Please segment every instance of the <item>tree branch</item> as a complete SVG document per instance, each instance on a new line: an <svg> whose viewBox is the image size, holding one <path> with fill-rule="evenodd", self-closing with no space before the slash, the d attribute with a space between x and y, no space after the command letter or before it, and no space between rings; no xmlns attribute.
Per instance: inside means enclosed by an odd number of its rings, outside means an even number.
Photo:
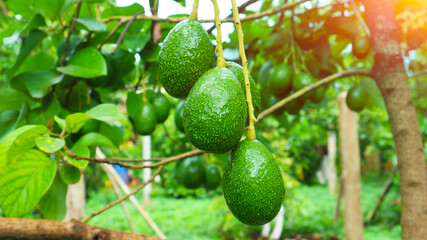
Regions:
<svg viewBox="0 0 427 240"><path fill-rule="evenodd" d="M142 240L156 240L160 238L145 235L141 234L129 233L121 231L107 229L94 226L83 223L76 220L72 220L68 222L57 221L41 219L15 218L0 218L0 239L20 239L37 240L52 239L50 240L71 239L89 240L98 239L103 239Z"/></svg>
<svg viewBox="0 0 427 240"><path fill-rule="evenodd" d="M370 75L370 69L351 69L345 71L336 73L329 76L320 80L313 84L306 87L283 99L269 108L260 113L257 120L259 122L265 118L267 116L280 108L284 106L288 103L320 87L330 83L340 78L341 78L354 75Z"/></svg>
<svg viewBox="0 0 427 240"><path fill-rule="evenodd" d="M107 205L103 208L92 213L87 217L81 220L82 223L86 222L92 218L118 204L122 202L142 189L147 185L152 182L157 175L162 171L165 166L164 164L157 169L147 181L140 184L131 192L114 201Z"/></svg>
<svg viewBox="0 0 427 240"><path fill-rule="evenodd" d="M77 3L75 12L73 18L70 22L70 27L68 35L66 39L66 40L63 51L60 61L60 66L63 66L65 62L66 53L68 48L71 35L74 33L75 29L75 22L79 15L80 9L82 3L81 0L78 0Z"/></svg>
<svg viewBox="0 0 427 240"><path fill-rule="evenodd" d="M119 22L114 28L101 43L98 47L98 51L100 51L102 47L114 34L125 22L126 21L119 21Z"/></svg>
<svg viewBox="0 0 427 240"><path fill-rule="evenodd" d="M300 0L294 2L285 4L279 7L271 9L258 13L247 15L246 17L239 19L242 21L240 22L255 20L266 16L270 16L282 11L293 8L305 2L310 0ZM142 16L138 16L133 20L147 20L165 22L180 22L189 19L189 17L179 17L161 18L154 16L140 15ZM115 16L106 18L101 21L106 22L117 20L126 21L130 21L132 17L126 16ZM228 17L221 20L221 22L233 22L233 17ZM199 19L198 22L214 22L214 19Z"/></svg>
<svg viewBox="0 0 427 240"><path fill-rule="evenodd" d="M115 48L112 52L111 54L114 55L119 47L119 46L123 39L128 29L137 16L146 12L143 10L142 10L133 15L129 21L127 23L121 34L118 39L116 43L116 47Z"/></svg>

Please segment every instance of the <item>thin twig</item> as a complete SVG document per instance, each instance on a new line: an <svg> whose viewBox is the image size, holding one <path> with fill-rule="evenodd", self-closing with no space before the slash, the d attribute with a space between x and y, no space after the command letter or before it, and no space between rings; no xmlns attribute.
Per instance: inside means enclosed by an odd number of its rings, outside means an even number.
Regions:
<svg viewBox="0 0 427 240"><path fill-rule="evenodd" d="M127 23L122 32L118 40L117 40L115 49L113 50L111 54L114 55L119 47L119 46L123 39L128 29L132 23L136 18L139 15L145 13L145 11L139 11L131 17L131 18Z"/></svg>
<svg viewBox="0 0 427 240"><path fill-rule="evenodd" d="M132 191L130 193L123 196L107 205L101 209L94 212L85 218L80 221L84 223L86 222L92 218L103 212L120 203L127 199L131 196L138 192L142 189L147 185L152 182L157 175L162 171L165 166L164 164L157 169L147 181L140 184Z"/></svg>
<svg viewBox="0 0 427 240"><path fill-rule="evenodd" d="M427 75L427 70L423 71L422 71L409 76L407 77L413 78L420 77L426 75Z"/></svg>
<svg viewBox="0 0 427 240"><path fill-rule="evenodd" d="M75 22L79 15L80 9L82 3L81 0L78 0L77 3L76 9L73 18L70 22L70 27L68 35L65 42L63 51L60 62L60 66L63 66L65 62L66 53L68 48L71 35L74 33L75 29Z"/></svg>
<svg viewBox="0 0 427 240"><path fill-rule="evenodd" d="M361 68L359 69L352 69L341 72L336 73L329 76L318 81L313 84L306 87L296 92L281 100L272 106L260 113L257 120L260 121L273 112L284 106L288 103L320 87L330 83L340 78L341 78L354 75L365 75L369 76L370 74L370 69L367 69Z"/></svg>
<svg viewBox="0 0 427 240"><path fill-rule="evenodd" d="M361 14L359 7L356 2L355 0L350 0L352 6L355 13L356 17L364 30L365 34L366 32L367 37L370 37L371 35L369 28L366 23Z"/></svg>
<svg viewBox="0 0 427 240"><path fill-rule="evenodd" d="M246 2L242 4L242 5L238 7L238 11L241 12L245 10L247 6L248 6L258 1L259 0L250 0ZM208 34L212 33L212 32L216 27L215 23L212 27L207 30ZM232 18L232 13L231 13L225 18Z"/></svg>
<svg viewBox="0 0 427 240"><path fill-rule="evenodd" d="M300 0L291 3L285 4L279 7L271 9L258 13L250 14L245 17L240 19L241 22L255 20L266 16L270 16L282 11L293 8L305 2L310 0ZM180 22L189 19L189 17L178 17L160 18L156 16L141 15L136 17L135 20L146 20L166 22ZM117 20L129 21L131 18L128 16L115 16L106 18L101 21L106 22ZM228 17L221 20L221 22L234 22L233 18ZM214 19L199 19L198 22L215 22Z"/></svg>
<svg viewBox="0 0 427 240"><path fill-rule="evenodd" d="M114 34L125 22L126 21L119 21L119 22L114 28L101 43L98 47L98 51L101 50L102 47Z"/></svg>

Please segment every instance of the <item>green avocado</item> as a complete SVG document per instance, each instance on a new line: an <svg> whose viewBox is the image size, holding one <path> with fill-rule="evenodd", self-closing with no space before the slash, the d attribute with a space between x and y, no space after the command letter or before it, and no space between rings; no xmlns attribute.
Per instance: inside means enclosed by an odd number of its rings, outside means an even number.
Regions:
<svg viewBox="0 0 427 240"><path fill-rule="evenodd" d="M155 129L157 121L156 118L156 114L154 106L150 103L146 102L147 103L143 103L141 107L137 112L134 118L135 129L138 134L143 135L151 135L152 133Z"/></svg>
<svg viewBox="0 0 427 240"><path fill-rule="evenodd" d="M299 98L290 102L284 106L284 110L290 114L294 114L293 115L300 113L299 112L303 107L305 103L305 100L301 98Z"/></svg>
<svg viewBox="0 0 427 240"><path fill-rule="evenodd" d="M208 164L206 168L206 180L205 185L207 189L211 190L215 189L220 185L221 181L221 174L218 168L215 164Z"/></svg>
<svg viewBox="0 0 427 240"><path fill-rule="evenodd" d="M159 74L159 78L166 91L172 96L178 98L185 99L193 85L204 72L213 67L215 59L214 48L206 31L198 21L192 20L186 20L177 24L168 34L164 41L158 57L157 64Z"/></svg>
<svg viewBox="0 0 427 240"><path fill-rule="evenodd" d="M175 124L178 130L184 133L185 133L184 128L183 121L184 123L183 117L184 101L179 101L176 107L175 114Z"/></svg>
<svg viewBox="0 0 427 240"><path fill-rule="evenodd" d="M151 102L155 109L156 115L157 123L161 123L165 122L169 115L170 109L170 104L169 99L163 94L161 93L157 93L153 95L150 102Z"/></svg>
<svg viewBox="0 0 427 240"><path fill-rule="evenodd" d="M237 78L231 71L224 67L217 67L209 70L202 75L191 90L184 104L184 113L183 111L185 133L192 144L199 149L207 152L218 153L223 153L232 149L240 140L244 131L247 117L247 107L243 91Z"/></svg>
<svg viewBox="0 0 427 240"><path fill-rule="evenodd" d="M356 112L360 112L365 106L367 102L368 96L368 95L362 85L356 84L348 91L346 98L346 103L349 108L350 109Z"/></svg>
<svg viewBox="0 0 427 240"><path fill-rule="evenodd" d="M300 72L302 73L295 74L294 76L293 83L293 87L295 91L298 91L305 87L306 87L314 83L315 83L316 79L308 73ZM314 95L312 92L302 96L303 99L306 100L310 99Z"/></svg>
<svg viewBox="0 0 427 240"><path fill-rule="evenodd" d="M326 90L324 86L322 86L313 91L311 95L310 96L310 101L316 104L320 103L324 98Z"/></svg>
<svg viewBox="0 0 427 240"><path fill-rule="evenodd" d="M292 89L292 77L293 73L291 68L286 64L282 64L273 68L270 78L270 89L273 94L277 99L281 99L288 95L289 93Z"/></svg>
<svg viewBox="0 0 427 240"><path fill-rule="evenodd" d="M253 78L249 75L250 88L251 92L252 101L254 109L254 114L257 119L261 109L261 95L256 83ZM234 62L229 62L228 61L229 65L228 69L236 76L239 81L243 91L245 95L246 100L246 96L245 81L243 73L243 67L240 65Z"/></svg>
<svg viewBox="0 0 427 240"><path fill-rule="evenodd" d="M205 180L205 176L206 166L203 157L197 156L193 156L195 157L190 157L185 159L181 165L179 171L179 177L180 181L186 188L190 189L194 189L199 187L203 184Z"/></svg>
<svg viewBox="0 0 427 240"><path fill-rule="evenodd" d="M234 216L242 222L249 225L262 225L267 223L274 219L281 207L285 194L285 190L281 172L277 163L270 151L263 144L257 140L243 140L238 145L231 153L228 159L224 170L223 183L224 196L227 204Z"/></svg>

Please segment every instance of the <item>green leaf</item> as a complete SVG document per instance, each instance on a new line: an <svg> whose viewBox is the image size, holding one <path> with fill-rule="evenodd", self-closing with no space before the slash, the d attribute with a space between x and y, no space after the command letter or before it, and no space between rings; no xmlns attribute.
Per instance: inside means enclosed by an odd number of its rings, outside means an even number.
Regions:
<svg viewBox="0 0 427 240"><path fill-rule="evenodd" d="M126 104L126 108L129 116L134 119L137 113L140 109L142 105L143 102L142 93L138 94L132 91L133 92L128 92L127 97Z"/></svg>
<svg viewBox="0 0 427 240"><path fill-rule="evenodd" d="M0 129L0 141L10 132L16 128L16 127L21 121L28 113L29 108L27 103L23 102L22 106L20 111L14 110L9 110L5 111L0 114L0 126L4 126Z"/></svg>
<svg viewBox="0 0 427 240"><path fill-rule="evenodd" d="M57 116L54 116L54 119L55 121L62 130L66 124L65 120Z"/></svg>
<svg viewBox="0 0 427 240"><path fill-rule="evenodd" d="M24 132L29 129L33 128L36 125L25 125L13 131L7 135L6 136L0 143L0 176L3 169L4 171L4 169L7 164L7 153L10 147L13 143L20 133Z"/></svg>
<svg viewBox="0 0 427 240"><path fill-rule="evenodd" d="M124 42L128 48L132 50L134 52L140 52L145 46L150 39L151 38L151 34L141 34L137 35L126 35L124 38Z"/></svg>
<svg viewBox="0 0 427 240"><path fill-rule="evenodd" d="M31 212L48 189L52 183L54 179L56 171L56 162L51 160L47 155L37 150L32 149L21 153L18 161L14 164L8 165L5 172L0 175L0 206L4 215L8 217L21 217Z"/></svg>
<svg viewBox="0 0 427 240"><path fill-rule="evenodd" d="M88 78L92 78L107 75L107 65L102 55L94 48L85 48L81 50L72 55L71 59L67 62L66 66L57 68L58 71L65 74L77 77Z"/></svg>
<svg viewBox="0 0 427 240"><path fill-rule="evenodd" d="M61 178L60 176L56 175L55 179L49 189L46 193L41 199L39 203L39 207L44 219L48 219L61 221L65 217L67 209L66 202L66 198L68 186Z"/></svg>
<svg viewBox="0 0 427 240"><path fill-rule="evenodd" d="M13 89L2 89L0 92L0 103L1 101L0 108L0 112L11 109L18 110L21 108L22 104L26 98L24 94Z"/></svg>
<svg viewBox="0 0 427 240"><path fill-rule="evenodd" d="M85 124L87 120L91 119L92 117L87 114L83 113L75 113L67 116L65 120L66 124L66 130L67 128L68 132L75 133L79 131L81 127Z"/></svg>
<svg viewBox="0 0 427 240"><path fill-rule="evenodd" d="M115 121L123 119L123 114L117 106L113 104L111 104L105 103L107 104L102 104L98 105L95 107L86 111L86 114L93 118L101 121L108 122Z"/></svg>
<svg viewBox="0 0 427 240"><path fill-rule="evenodd" d="M101 123L100 126L99 133L100 133L108 138L113 142L116 147L119 147L121 141L122 141L124 134L124 128L121 124L119 125L112 125L105 123Z"/></svg>
<svg viewBox="0 0 427 240"><path fill-rule="evenodd" d="M69 150L73 153L81 157L89 157L90 155L90 150L87 146L74 144L72 148ZM63 155L73 166L84 169L88 164L90 162L86 160L78 160L69 156L64 153L63 154Z"/></svg>
<svg viewBox="0 0 427 240"><path fill-rule="evenodd" d="M14 139L13 144L12 144L7 152L7 161L12 164L15 160L19 158L21 154L29 149L33 148L36 144L36 143L35 139L39 136L48 133L49 131L45 126L41 125L35 125L30 128L22 132Z"/></svg>
<svg viewBox="0 0 427 240"><path fill-rule="evenodd" d="M26 37L24 42L23 43L17 58L13 65L5 72L5 77L7 81L12 77L13 77L15 73L26 58L30 53L34 47L40 43L47 35L45 32L35 29L30 32Z"/></svg>
<svg viewBox="0 0 427 240"><path fill-rule="evenodd" d="M59 167L59 174L63 181L67 184L74 184L78 182L80 180L81 174L80 170L77 167L65 164L64 164Z"/></svg>
<svg viewBox="0 0 427 240"><path fill-rule="evenodd" d="M70 57L72 53L73 53L78 50L76 50L77 46L82 42L84 38L78 35L71 35L71 37L69 39L68 47L66 51L66 58ZM58 45L57 50L57 56L62 56L64 49L66 41L66 39L65 39Z"/></svg>
<svg viewBox="0 0 427 240"><path fill-rule="evenodd" d="M7 8L14 13L22 16L27 19L31 19L29 18L34 15L34 11L31 6L31 4L32 0L14 0L12 1L6 1Z"/></svg>
<svg viewBox="0 0 427 240"><path fill-rule="evenodd" d="M363 77L360 79L360 83L363 87L370 97L368 104L369 105L373 105L379 107L383 110L385 110L385 104L380 90L374 80L368 77Z"/></svg>
<svg viewBox="0 0 427 240"><path fill-rule="evenodd" d="M76 19L76 22L79 23L84 26L84 28L90 31L97 32L107 31L107 26L102 22L96 20L96 19L88 17L83 17Z"/></svg>
<svg viewBox="0 0 427 240"><path fill-rule="evenodd" d="M27 58L22 64L16 73L16 75L26 72L47 71L54 69L54 67L53 69L55 59L46 51L41 51L34 55L27 57Z"/></svg>
<svg viewBox="0 0 427 240"><path fill-rule="evenodd" d="M36 137L36 146L41 150L45 152L50 153L56 152L62 148L65 144L65 140L63 139L55 138L51 137L47 134L44 135Z"/></svg>
<svg viewBox="0 0 427 240"><path fill-rule="evenodd" d="M22 34L26 32L35 28L41 27L46 25L44 18L39 14L35 14L27 24L22 28L21 33Z"/></svg>
<svg viewBox="0 0 427 240"><path fill-rule="evenodd" d="M52 94L50 95L45 96L42 101L41 114L43 119L46 123L50 119L61 112L61 106L57 98Z"/></svg>
<svg viewBox="0 0 427 240"><path fill-rule="evenodd" d="M103 146L115 148L114 144L112 143L110 139L101 134L93 132L89 133L88 133L81 137L75 144L79 145L90 146Z"/></svg>
<svg viewBox="0 0 427 240"><path fill-rule="evenodd" d="M38 1L33 1L33 3L34 9L45 16L45 17L49 19L54 20L60 17L60 13L63 6L65 2L65 0L54 0L56 1L48 0L36 0Z"/></svg>
<svg viewBox="0 0 427 240"><path fill-rule="evenodd" d="M44 97L47 93L49 87L60 82L61 78L57 76L55 72L51 71L40 71L36 72L26 72L19 75L11 79L12 82L21 82L25 84L26 88L30 94L34 98L40 98Z"/></svg>

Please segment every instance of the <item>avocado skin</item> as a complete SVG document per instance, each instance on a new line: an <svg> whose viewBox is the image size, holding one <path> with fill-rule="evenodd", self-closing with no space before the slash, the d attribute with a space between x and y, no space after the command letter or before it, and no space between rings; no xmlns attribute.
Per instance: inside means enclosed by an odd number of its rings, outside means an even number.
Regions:
<svg viewBox="0 0 427 240"><path fill-rule="evenodd" d="M293 73L291 68L287 65L286 64L282 64L275 67L272 72L271 75L270 89L273 94L277 99L281 99L288 95L292 89L292 77Z"/></svg>
<svg viewBox="0 0 427 240"><path fill-rule="evenodd" d="M249 77L250 87L252 100L254 111L255 118L257 118L260 112L261 106L261 95L256 83L250 74ZM245 80L244 78L243 71L243 67L240 65L234 62L229 62L228 61L229 65L228 69L233 72L233 73L237 78L240 83L240 84L245 95L245 100L246 98Z"/></svg>
<svg viewBox="0 0 427 240"><path fill-rule="evenodd" d="M285 195L285 189L280 169L273 156L267 148L262 143L257 140L243 140L238 145L231 153L228 159L224 170L223 183L224 196L227 204L234 216L244 223L250 225L262 225L273 220L279 211Z"/></svg>
<svg viewBox="0 0 427 240"><path fill-rule="evenodd" d="M365 107L367 100L368 96L364 89L362 85L358 84L355 84L348 92L346 98L346 103L347 105L352 111L359 112Z"/></svg>
<svg viewBox="0 0 427 240"><path fill-rule="evenodd" d="M150 103L147 102L142 104L140 109L139 112L138 110L134 119L135 129L138 134L143 135L150 135L155 129L157 121L156 118L156 114L154 106Z"/></svg>
<svg viewBox="0 0 427 240"><path fill-rule="evenodd" d="M209 70L202 75L191 90L184 104L184 112L183 112L185 132L190 142L197 148L207 152L218 153L223 153L232 149L240 140L244 131L247 115L247 108L244 95L239 82L236 77L231 71L224 67L217 67Z"/></svg>
<svg viewBox="0 0 427 240"><path fill-rule="evenodd" d="M184 101L179 101L176 107L175 114L175 124L178 130L184 133L185 133L183 122L183 115Z"/></svg>
<svg viewBox="0 0 427 240"><path fill-rule="evenodd" d="M163 94L158 92L152 97L150 102L151 102L155 109L156 115L157 123L161 123L165 122L169 115L170 109L170 103L168 98Z"/></svg>
<svg viewBox="0 0 427 240"><path fill-rule="evenodd" d="M217 188L220 185L221 181L221 174L218 168L215 164L208 164L206 168L206 181L205 186L208 190L212 190Z"/></svg>
<svg viewBox="0 0 427 240"><path fill-rule="evenodd" d="M204 72L213 67L215 60L214 48L206 31L198 21L190 20L186 20L177 24L169 33L165 39L162 47L159 53L157 64L159 74L159 78L166 91L172 96L178 98L185 99L193 85Z"/></svg>
<svg viewBox="0 0 427 240"><path fill-rule="evenodd" d="M186 188L190 189L194 189L199 187L203 184L205 180L205 176L206 166L203 158L202 158L198 156L193 156L195 157L190 157L185 159L181 165L179 170L180 176L179 178L181 182Z"/></svg>
<svg viewBox="0 0 427 240"><path fill-rule="evenodd" d="M308 73L302 72L301 73L295 74L293 80L293 87L295 91L298 91L305 87L310 85L316 82L316 79ZM307 100L313 97L314 94L313 91L302 96L303 100Z"/></svg>

